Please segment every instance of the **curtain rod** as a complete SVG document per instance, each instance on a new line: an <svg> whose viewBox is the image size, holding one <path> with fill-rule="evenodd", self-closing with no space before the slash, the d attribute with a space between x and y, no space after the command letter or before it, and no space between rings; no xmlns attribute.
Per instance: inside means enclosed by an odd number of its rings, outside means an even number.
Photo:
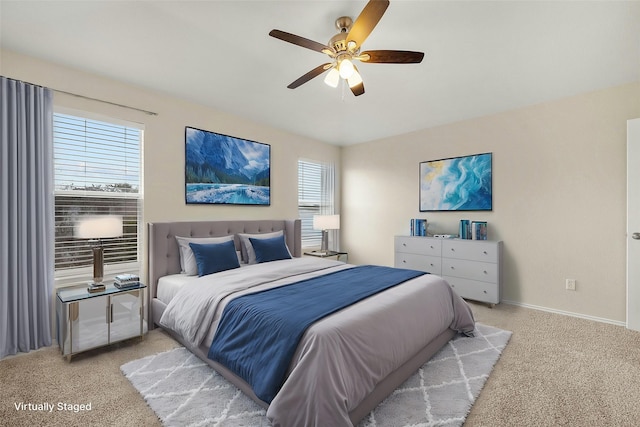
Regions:
<svg viewBox="0 0 640 427"><path fill-rule="evenodd" d="M52 88L48 88L56 92L76 97L99 102L111 105L129 109L137 111L142 112L148 115L157 116L158 113L142 109L135 107L128 106L126 105L91 97L70 92L56 89Z"/></svg>
<svg viewBox="0 0 640 427"><path fill-rule="evenodd" d="M31 85L49 89L56 92L76 97L99 102L111 105L142 112L148 115L157 116L158 113L147 110L142 109L135 107L128 106L126 105L91 97L57 89L35 84L22 80L14 79L7 77L1 76L12 80L17 81Z"/></svg>

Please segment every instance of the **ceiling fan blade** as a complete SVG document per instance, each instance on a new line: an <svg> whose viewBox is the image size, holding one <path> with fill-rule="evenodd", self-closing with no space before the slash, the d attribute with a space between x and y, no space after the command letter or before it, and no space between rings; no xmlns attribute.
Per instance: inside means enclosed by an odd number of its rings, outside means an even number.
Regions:
<svg viewBox="0 0 640 427"><path fill-rule="evenodd" d="M308 49L322 53L326 53L325 50L331 50L329 47L318 42L313 41L297 35L274 29L268 34L273 37Z"/></svg>
<svg viewBox="0 0 640 427"><path fill-rule="evenodd" d="M294 89L298 87L312 79L318 76L327 70L332 67L333 63L325 63L315 68L302 76L287 86L290 89Z"/></svg>
<svg viewBox="0 0 640 427"><path fill-rule="evenodd" d="M354 41L360 47L375 27L385 12L389 4L389 0L370 0L356 19L351 28L347 37L347 42Z"/></svg>
<svg viewBox="0 0 640 427"><path fill-rule="evenodd" d="M396 50L372 50L370 51L366 51L361 53L358 58L363 62L370 63L420 63L424 56L423 52L406 51ZM369 58L365 59L367 55Z"/></svg>

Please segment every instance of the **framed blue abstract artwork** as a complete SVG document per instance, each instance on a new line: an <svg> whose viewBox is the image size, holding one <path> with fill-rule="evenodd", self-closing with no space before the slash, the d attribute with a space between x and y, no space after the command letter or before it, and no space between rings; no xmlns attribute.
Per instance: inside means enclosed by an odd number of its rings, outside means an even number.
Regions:
<svg viewBox="0 0 640 427"><path fill-rule="evenodd" d="M247 205L270 205L270 145L194 128L185 127L185 198L187 204L224 204Z"/></svg>
<svg viewBox="0 0 640 427"><path fill-rule="evenodd" d="M420 211L492 211L492 152L467 156L420 162Z"/></svg>

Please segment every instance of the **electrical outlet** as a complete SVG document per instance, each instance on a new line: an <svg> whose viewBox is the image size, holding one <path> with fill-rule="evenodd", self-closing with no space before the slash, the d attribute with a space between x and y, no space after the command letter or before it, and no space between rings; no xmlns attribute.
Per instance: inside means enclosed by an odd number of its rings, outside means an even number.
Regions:
<svg viewBox="0 0 640 427"><path fill-rule="evenodd" d="M565 286L566 286L566 290L570 290L575 291L576 289L576 280L574 279L566 279Z"/></svg>

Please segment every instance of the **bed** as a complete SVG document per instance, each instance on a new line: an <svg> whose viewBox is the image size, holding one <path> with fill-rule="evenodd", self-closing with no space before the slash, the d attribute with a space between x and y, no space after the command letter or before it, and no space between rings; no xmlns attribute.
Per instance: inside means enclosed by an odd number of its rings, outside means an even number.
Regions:
<svg viewBox="0 0 640 427"><path fill-rule="evenodd" d="M225 365L208 357L226 306L270 288L284 289L291 283L324 280L354 273L361 267L313 257L302 257L300 220L223 221L169 222L149 224L148 288L149 328L160 326L192 352L267 410L267 416L274 426L354 426L421 366L457 333L471 333L474 328L473 316L468 306L440 276L419 274L315 321L303 334L288 365L284 381L273 399L260 399L250 384ZM176 237L201 238L230 238L239 258L245 258L243 234L267 236L280 233L292 258L249 265L200 277L182 274L180 249ZM202 305L201 310L194 310L189 304ZM222 285L224 294L219 294Z"/></svg>

